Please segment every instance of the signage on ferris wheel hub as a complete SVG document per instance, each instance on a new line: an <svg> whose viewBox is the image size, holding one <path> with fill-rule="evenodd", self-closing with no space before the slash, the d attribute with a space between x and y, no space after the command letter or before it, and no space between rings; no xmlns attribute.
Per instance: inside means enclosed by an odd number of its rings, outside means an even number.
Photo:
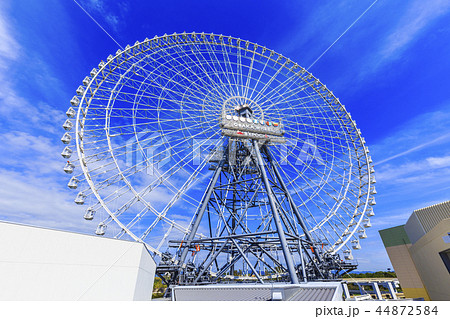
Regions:
<svg viewBox="0 0 450 319"><path fill-rule="evenodd" d="M252 139L267 140L273 143L285 143L284 132L283 126L281 123L267 120L256 119L252 118L228 115L223 115L221 119L220 125L222 129L222 135L239 138Z"/></svg>

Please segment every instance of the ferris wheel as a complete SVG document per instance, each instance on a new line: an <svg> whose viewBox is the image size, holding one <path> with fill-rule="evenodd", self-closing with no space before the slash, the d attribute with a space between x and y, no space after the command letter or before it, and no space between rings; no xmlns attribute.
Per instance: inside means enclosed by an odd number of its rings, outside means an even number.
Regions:
<svg viewBox="0 0 450 319"><path fill-rule="evenodd" d="M286 254L293 251L288 238L304 239L325 254L334 255L341 251L347 260L353 259L352 250L361 249L360 240L367 237L365 229L371 226L369 217L373 216L375 186L374 168L365 141L350 114L329 89L304 68L287 58L263 46L229 36L201 33L181 33L146 39L110 55L85 77L71 101L63 127L66 131L61 140L66 145L61 154L67 161L63 171L72 175L67 186L78 191L74 203L87 206L84 218L96 222L96 234L144 242L154 254L161 256L171 247L181 248L188 238L197 242L192 250L194 255L206 238L219 238L226 229L233 247L237 247L232 231L240 224L245 233L270 235L275 226L285 229ZM256 172L265 179L251 183L243 177ZM264 199L264 192L272 194L272 200ZM199 221L199 211L204 205L203 219ZM269 212L279 210L280 218ZM234 166L246 167L238 172ZM206 198L211 206L211 211L205 203ZM239 160L243 150L248 153Z"/></svg>

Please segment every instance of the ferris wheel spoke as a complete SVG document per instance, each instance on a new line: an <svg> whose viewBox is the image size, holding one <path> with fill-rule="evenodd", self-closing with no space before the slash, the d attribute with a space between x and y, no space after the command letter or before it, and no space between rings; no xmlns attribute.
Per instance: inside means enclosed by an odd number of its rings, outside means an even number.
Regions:
<svg viewBox="0 0 450 319"><path fill-rule="evenodd" d="M224 74L223 69L221 72L214 67L215 63L217 59L213 51L211 51L209 49L207 45L204 49L210 56L211 60L209 61L205 59L203 55L199 54L204 51L199 48L198 44L192 43L193 53L193 57L194 55L196 62L193 58L191 60L204 75L210 80L214 82L209 73L206 69L204 65L213 70L212 74L216 77L218 81L217 86L221 91L221 100L223 97L232 95L232 91L231 91L229 86L225 85L220 76L222 74ZM220 62L219 64L220 68L221 66Z"/></svg>
<svg viewBox="0 0 450 319"><path fill-rule="evenodd" d="M228 53L228 49L231 48L226 46L222 46L222 54L224 62L225 70L227 71L223 72L227 75L227 78L230 88L236 87L236 92L233 92L235 96L239 96L239 94L238 89L237 91L238 85L237 76L234 70Z"/></svg>
<svg viewBox="0 0 450 319"><path fill-rule="evenodd" d="M246 82L244 91L243 96L248 98L250 86L250 79L252 78L253 66L254 64L256 51L253 51L252 53L252 57L250 61L250 66L249 64L248 72L246 78Z"/></svg>
<svg viewBox="0 0 450 319"><path fill-rule="evenodd" d="M175 68L181 68L177 74L181 77L186 80L190 83L194 90L196 89L195 82L187 77L181 72L184 70L189 70L191 75L192 75L202 82L201 83L207 86L213 85L214 81L206 82L199 76L198 76L196 72L189 67L189 63L184 63L185 59L184 61L179 63L176 66L172 63L179 61L176 59L170 59L169 56L170 56L164 48L161 48L160 52L161 51L166 53L166 56L159 54L158 56L164 59L168 65L171 64L167 68L170 72ZM154 63L158 66L163 65L153 57L147 56L144 58L151 58L153 63ZM186 54L186 52L183 52L183 56L179 54L180 61L181 59L189 57L189 54ZM190 59L192 65L199 66L193 59ZM140 68L144 71L144 75L149 73L143 68ZM158 74L164 78L164 72L161 72ZM199 91L198 94L205 93ZM178 81L177 84L181 84Z"/></svg>
<svg viewBox="0 0 450 319"><path fill-rule="evenodd" d="M245 86L244 85L243 72L243 68L242 55L241 57L242 51L240 47L239 46L237 53L237 67L239 78L238 76L239 80L238 88L240 87L242 91L238 94L241 96L245 96L244 90Z"/></svg>
<svg viewBox="0 0 450 319"><path fill-rule="evenodd" d="M192 173L183 185L173 197L163 210L158 215L158 219L153 222L142 235L141 238L143 240L150 234L151 230L155 227L158 220L166 216L167 212L173 207L177 200L181 198L187 191L192 183L194 182L198 175L204 168L207 164L209 159L205 158L198 166L196 170ZM216 147L223 140L218 140L215 145Z"/></svg>
<svg viewBox="0 0 450 319"><path fill-rule="evenodd" d="M312 94L304 90L308 87L312 85L303 78L298 79L298 74L294 73L284 81L267 93L268 99L270 102L274 98L278 100L269 107L270 108L281 103L287 102L289 98L294 96L298 96L299 93L303 91L308 94L308 97L311 98L315 96L322 97L321 93L315 92ZM284 92L281 91L284 89Z"/></svg>
<svg viewBox="0 0 450 319"><path fill-rule="evenodd" d="M265 92L270 86L277 78L281 71L282 72L284 70L285 66L286 62L285 64L281 65L272 76L264 85L258 92L254 98L252 99L259 102L259 99Z"/></svg>
<svg viewBox="0 0 450 319"><path fill-rule="evenodd" d="M298 97L298 94L303 91L308 87L308 83L298 83L293 80L297 80L296 76L292 75L291 77L286 79L284 82L280 83L272 89L261 95L257 101L263 104L270 102L271 105L267 107L268 110L274 106L281 104L278 101L287 101L289 97L297 96L297 98L302 100L307 97ZM295 88L290 90L286 86L288 83ZM282 93L278 91L284 88L286 91ZM265 98L264 102L260 102L264 96ZM285 94L289 94L289 96L284 97ZM277 101L272 102L275 98ZM300 84L295 86L294 84Z"/></svg>
<svg viewBox="0 0 450 319"><path fill-rule="evenodd" d="M211 44L206 43L205 47L207 52L211 59L211 68L217 76L219 80L221 85L224 89L225 94L223 95L225 101L227 99L224 97L236 96L237 93L233 91L233 85L229 75L230 75L226 62L223 62L218 59L217 54L221 53L224 58L225 56L225 50L226 50L225 46L222 46L221 51L215 51ZM223 76L227 83L222 80L219 75ZM198 50L198 45L197 48ZM224 69L225 66L225 71Z"/></svg>
<svg viewBox="0 0 450 319"><path fill-rule="evenodd" d="M180 70L171 78L164 73L166 72L161 72L153 74L149 74L146 70L141 67L144 72L142 77L145 82L140 82L141 85L144 85L142 91L146 91L151 88L160 89L164 88L164 90L173 94L182 96L184 94L176 90L172 90L163 86L158 80L159 79L164 80L164 83L171 83L171 85L176 85L181 88L185 91L192 91L198 94L204 94L204 92L197 89L198 85L194 81L183 74L184 69ZM206 87L212 86L214 82L206 82L199 76L194 72L188 68L188 65L183 65L183 67L191 71L200 82L201 84L206 85ZM181 78L188 83L186 84L182 83L173 79L173 78L177 76ZM151 83L147 83L147 77L151 77L153 79ZM156 63L157 61L153 58L152 62ZM171 61L166 60L167 64ZM126 78L127 79L132 80L132 78ZM169 70L173 70L170 67ZM136 81L132 82L140 83ZM132 88L134 86L129 86Z"/></svg>
<svg viewBox="0 0 450 319"><path fill-rule="evenodd" d="M140 192L140 197L145 196L143 195L149 192L149 190L150 190L164 182L177 171L171 173L173 174L168 175L168 173L172 171L174 167L178 167L178 170L182 169L181 165L176 164L175 165L166 170L165 174L159 176L158 179L151 183L145 188ZM184 155L186 156L180 160L184 160L192 155L195 150L192 150L192 151ZM206 143L209 141L207 140L206 140L202 143ZM159 182L155 186L154 182ZM216 142L219 143L220 141Z"/></svg>
<svg viewBox="0 0 450 319"><path fill-rule="evenodd" d="M192 55L196 59L190 58L191 63L204 72L202 73L209 78L210 73L205 70L207 69L203 68L204 63L214 71L213 73L221 85L217 86L222 89L222 95L226 95L230 93L226 91L224 91L225 87L220 77L220 73L221 74L218 70L213 68L212 65L214 65L214 61L212 58L208 61L203 55L200 55L200 58L198 53L201 52L200 48L199 48L193 43L190 45L195 48L195 52L193 49L192 51ZM193 69L189 70L194 74L196 74L196 73ZM212 83L215 83L212 78L210 78ZM207 52L211 53L210 52L206 46L206 48Z"/></svg>

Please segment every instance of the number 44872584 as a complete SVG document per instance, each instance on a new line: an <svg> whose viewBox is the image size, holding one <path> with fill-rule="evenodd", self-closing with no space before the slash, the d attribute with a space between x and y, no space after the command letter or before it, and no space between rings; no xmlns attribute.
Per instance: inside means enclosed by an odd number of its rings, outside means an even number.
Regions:
<svg viewBox="0 0 450 319"><path fill-rule="evenodd" d="M420 305L414 306L408 306L403 306L384 306L386 307L380 306L374 311L380 315L409 315L413 316L416 315L438 315L438 310L437 306L431 307L433 306L424 306Z"/></svg>

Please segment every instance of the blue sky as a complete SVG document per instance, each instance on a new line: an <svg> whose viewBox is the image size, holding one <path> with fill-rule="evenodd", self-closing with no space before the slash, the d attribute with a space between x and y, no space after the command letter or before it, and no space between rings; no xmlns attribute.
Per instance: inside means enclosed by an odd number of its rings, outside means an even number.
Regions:
<svg viewBox="0 0 450 319"><path fill-rule="evenodd" d="M391 266L377 231L404 223L413 210L450 199L450 99L449 95L450 73L450 2L435 0L378 0L309 70L330 88L351 113L367 142L375 163L377 182L377 205L368 238L361 242L362 250L354 254L360 265L360 270L381 270ZM67 176L62 170L64 162L61 157L64 114L77 87L92 68L118 49L118 45L72 0L11 1L3 0L0 6L0 219L10 221L89 233L93 233L93 226L82 218L84 209L73 204L74 193L66 188ZM77 0L121 46L153 36L185 31L212 32L247 39L277 51L304 67L310 66L374 1L347 1L127 1Z"/></svg>

